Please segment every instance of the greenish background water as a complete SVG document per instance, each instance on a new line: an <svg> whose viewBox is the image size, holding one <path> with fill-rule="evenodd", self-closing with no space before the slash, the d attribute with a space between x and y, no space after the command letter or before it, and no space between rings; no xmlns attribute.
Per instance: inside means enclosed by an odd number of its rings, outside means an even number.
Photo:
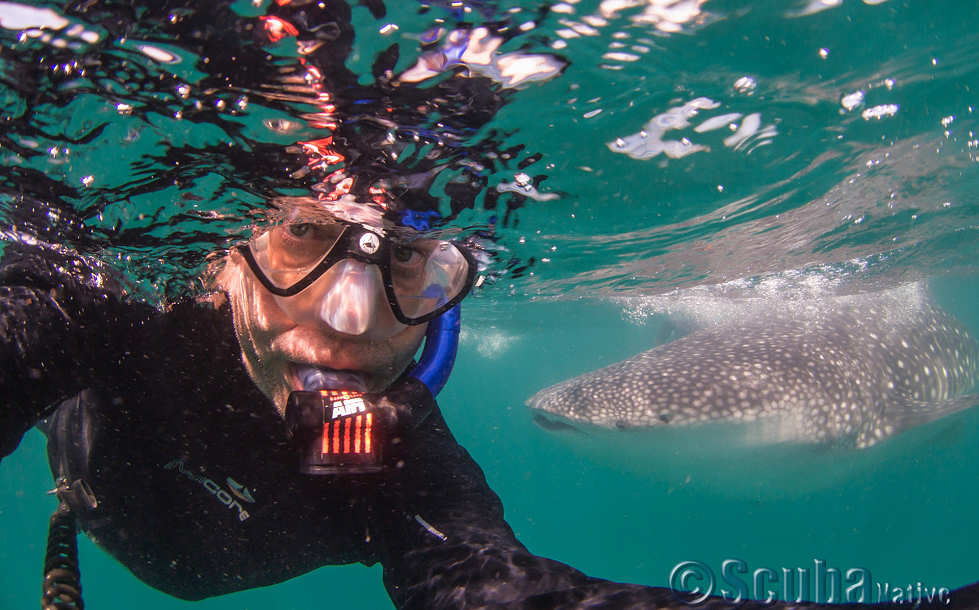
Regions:
<svg viewBox="0 0 979 610"><path fill-rule="evenodd" d="M541 23L532 49L562 52L572 63L559 78L522 89L492 122L494 127L515 132L510 141L543 153L548 176L541 191L560 193L560 199L529 203L496 232L506 253L529 268L517 274L512 266L465 304L463 340L455 373L439 399L453 432L483 467L518 537L534 552L569 563L594 576L663 586L679 561L702 560L719 572L723 558L743 558L751 568L809 567L818 558L837 568L867 567L877 582L954 587L979 579L974 550L979 542L975 518L979 411L973 409L911 431L870 450L853 452L800 448L759 449L748 456L697 457L657 438L634 434L595 438L545 431L533 424L523 404L528 396L551 383L633 355L662 341L661 317L636 315L647 298L744 278L785 278L787 293L812 283L877 288L930 277L935 296L978 336L976 167L977 9L973 3L912 1L813 3L805 16L806 2L681 2L695 15L668 33L652 2L604 16L605 26L584 17L602 14L602 3L583 1ZM33 431L0 468L0 608L36 608L48 515L54 506L41 436ZM23 158L0 148L3 164L37 167L75 185L84 174L123 189L133 171L106 159L106 149L132 159L167 146L199 147L226 136L216 125L120 116L100 99L86 99L63 111L74 118L110 116L111 128L89 146L77 145L69 163ZM327 567L283 584L192 604L198 608L303 608L314 602L340 608L390 608L377 567ZM178 608L188 605L146 587L86 540L80 539L84 591L88 607ZM686 157L633 159L614 150L614 142L638 132L648 120L701 96L719 104L662 136L709 147ZM89 226L142 225L140 214L171 207L176 189L119 199ZM734 130L697 132L694 126L723 113L759 114L762 127L773 126L776 135L753 134L740 148L722 143ZM386 41L364 9L354 13L363 37L350 65L363 70ZM149 273L166 249L120 250L138 260L124 269L151 283L177 273L169 261ZM216 172L188 185L206 211L239 210L226 194L210 199L221 180ZM430 19L408 3L390 8L403 42L423 31ZM261 141L276 141L258 127L267 112L256 105L243 120ZM213 223L183 220L167 230L213 231ZM490 212L473 209L459 223L489 223ZM898 109L877 119L863 112L891 105ZM3 112L15 113L17 100L5 90ZM843 100L858 91L864 100L849 110ZM513 179L513 170L500 171L489 184ZM711 443L699 433L686 437L691 445ZM609 52L632 53L635 61L608 58ZM758 284L750 279L737 289L743 295Z"/></svg>

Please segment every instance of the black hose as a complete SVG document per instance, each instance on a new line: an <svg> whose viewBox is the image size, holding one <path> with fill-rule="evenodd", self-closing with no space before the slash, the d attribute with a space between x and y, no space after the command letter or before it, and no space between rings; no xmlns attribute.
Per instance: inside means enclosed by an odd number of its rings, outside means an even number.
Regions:
<svg viewBox="0 0 979 610"><path fill-rule="evenodd" d="M74 514L65 502L61 502L50 518L47 547L45 555L41 605L42 610L57 610L74 609L81 610L85 607L82 600L77 548L77 534Z"/></svg>

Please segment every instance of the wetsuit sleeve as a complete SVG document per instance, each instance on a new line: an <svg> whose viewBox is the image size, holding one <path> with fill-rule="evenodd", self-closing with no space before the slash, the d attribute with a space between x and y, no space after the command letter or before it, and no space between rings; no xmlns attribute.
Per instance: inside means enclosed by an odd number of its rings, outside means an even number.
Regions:
<svg viewBox="0 0 979 610"><path fill-rule="evenodd" d="M385 497L392 495L392 514L383 537L382 561L386 586L397 607L415 609L492 607L503 606L538 608L575 607L605 607L612 608L689 607L667 589L616 583L590 577L565 564L532 554L519 542L504 519L502 502L489 487L479 466L453 438L437 408L421 427L410 434L399 475L385 487Z"/></svg>
<svg viewBox="0 0 979 610"><path fill-rule="evenodd" d="M18 445L23 434L48 412L55 403L84 389L86 381L103 372L116 357L118 337L126 332L135 305L125 305L107 284L107 280L81 258L62 255L43 249L7 243L0 265L0 424L0 458L10 454Z"/></svg>

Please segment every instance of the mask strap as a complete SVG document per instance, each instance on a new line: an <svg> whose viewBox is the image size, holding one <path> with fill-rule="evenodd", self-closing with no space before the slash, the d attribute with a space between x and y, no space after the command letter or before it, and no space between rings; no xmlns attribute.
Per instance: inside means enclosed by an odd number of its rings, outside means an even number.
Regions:
<svg viewBox="0 0 979 610"><path fill-rule="evenodd" d="M424 349L418 364L410 371L409 375L422 382L429 390L434 398L447 382L453 366L457 350L460 330L460 305L456 305L430 322L427 331Z"/></svg>

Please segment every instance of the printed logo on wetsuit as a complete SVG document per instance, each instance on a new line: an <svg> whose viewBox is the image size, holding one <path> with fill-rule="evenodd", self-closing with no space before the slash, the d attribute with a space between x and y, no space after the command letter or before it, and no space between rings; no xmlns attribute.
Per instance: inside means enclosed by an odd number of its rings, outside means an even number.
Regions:
<svg viewBox="0 0 979 610"><path fill-rule="evenodd" d="M226 482L231 490L238 498L251 503L255 502L248 488L239 483L230 477L226 477Z"/></svg>
<svg viewBox="0 0 979 610"><path fill-rule="evenodd" d="M237 510L238 519L242 522L248 519L250 515L235 497L250 503L256 502L251 494L250 490L230 477L226 477L226 482L230 490L231 494L213 480L202 474L195 473L187 469L182 459L174 459L163 467L167 470L175 470L192 481L199 484L209 493L230 510Z"/></svg>

